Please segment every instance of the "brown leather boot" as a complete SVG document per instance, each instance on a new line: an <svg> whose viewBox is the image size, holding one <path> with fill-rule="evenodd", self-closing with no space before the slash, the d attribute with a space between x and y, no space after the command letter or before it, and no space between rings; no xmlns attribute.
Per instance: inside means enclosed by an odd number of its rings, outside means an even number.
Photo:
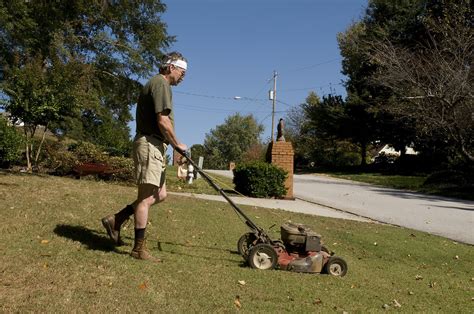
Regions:
<svg viewBox="0 0 474 314"><path fill-rule="evenodd" d="M120 232L121 226L125 221L129 219L130 216L134 214L134 209L132 205L127 205L127 206L114 215L110 215L102 218L102 223L108 234L110 238L114 243L115 245L120 246L126 244L121 240L120 236Z"/></svg>
<svg viewBox="0 0 474 314"><path fill-rule="evenodd" d="M146 247L146 240L144 239L135 239L135 242L133 250L132 250L130 255L133 257L137 259L146 260L153 262L158 263L162 262L162 260L158 258L153 257L149 252Z"/></svg>
<svg viewBox="0 0 474 314"><path fill-rule="evenodd" d="M107 233L112 241L113 241L115 245L120 246L124 245L124 243L121 239L120 234L120 225L116 225L116 220L114 215L110 215L105 217L101 220L103 225L107 232Z"/></svg>

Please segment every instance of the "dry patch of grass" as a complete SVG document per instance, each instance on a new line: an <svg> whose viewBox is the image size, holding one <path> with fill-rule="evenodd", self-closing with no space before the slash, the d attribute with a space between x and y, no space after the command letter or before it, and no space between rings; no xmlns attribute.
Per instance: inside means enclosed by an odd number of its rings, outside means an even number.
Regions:
<svg viewBox="0 0 474 314"><path fill-rule="evenodd" d="M227 204L173 196L152 210L147 230L149 247L153 254L164 258L164 263L158 265L133 259L128 256L132 244L133 224L123 231L127 245L116 249L111 245L100 223L101 217L122 207L135 197L136 188L85 180L0 173L0 207L2 220L0 231L0 311L5 312L104 312L109 311L132 312L230 312L237 309L237 295L243 312L373 312L388 309L410 312L472 312L474 301L473 247L435 236L402 228L335 219L243 206L244 211L261 226L280 225L288 219L307 224L322 234L325 244L348 262L349 272L344 278L277 271L258 271L246 267L236 251L236 242L246 229ZM274 237L280 236L275 229Z"/></svg>

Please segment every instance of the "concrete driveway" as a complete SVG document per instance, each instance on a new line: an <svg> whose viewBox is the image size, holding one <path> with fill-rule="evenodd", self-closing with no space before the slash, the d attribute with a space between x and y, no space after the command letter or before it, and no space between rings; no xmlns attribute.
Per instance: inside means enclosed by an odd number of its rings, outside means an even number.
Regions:
<svg viewBox="0 0 474 314"><path fill-rule="evenodd" d="M427 195L381 187L347 180L331 178L331 177L310 174L308 175L294 175L294 196L298 199L315 204L378 221L422 231L470 244L474 244L474 202ZM232 172L211 170L210 172L232 177Z"/></svg>

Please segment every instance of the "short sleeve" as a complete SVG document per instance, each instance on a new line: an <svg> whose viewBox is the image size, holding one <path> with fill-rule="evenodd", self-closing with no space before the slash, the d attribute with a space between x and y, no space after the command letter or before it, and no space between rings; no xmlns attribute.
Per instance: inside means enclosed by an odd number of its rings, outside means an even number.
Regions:
<svg viewBox="0 0 474 314"><path fill-rule="evenodd" d="M166 115L170 114L172 110L171 89L169 85L162 81L157 81L151 88L151 95L153 100L155 113L162 113Z"/></svg>

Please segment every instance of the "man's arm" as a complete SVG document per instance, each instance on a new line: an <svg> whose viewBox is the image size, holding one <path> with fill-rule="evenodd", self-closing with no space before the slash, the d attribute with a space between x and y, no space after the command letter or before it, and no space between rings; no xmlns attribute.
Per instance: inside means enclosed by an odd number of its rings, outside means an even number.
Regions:
<svg viewBox="0 0 474 314"><path fill-rule="evenodd" d="M175 148L177 148L183 151L183 152L187 150L187 146L179 141L174 131L174 129L170 119L168 115L162 113L158 113L157 115L157 119L158 125L162 134L163 134L166 140Z"/></svg>

